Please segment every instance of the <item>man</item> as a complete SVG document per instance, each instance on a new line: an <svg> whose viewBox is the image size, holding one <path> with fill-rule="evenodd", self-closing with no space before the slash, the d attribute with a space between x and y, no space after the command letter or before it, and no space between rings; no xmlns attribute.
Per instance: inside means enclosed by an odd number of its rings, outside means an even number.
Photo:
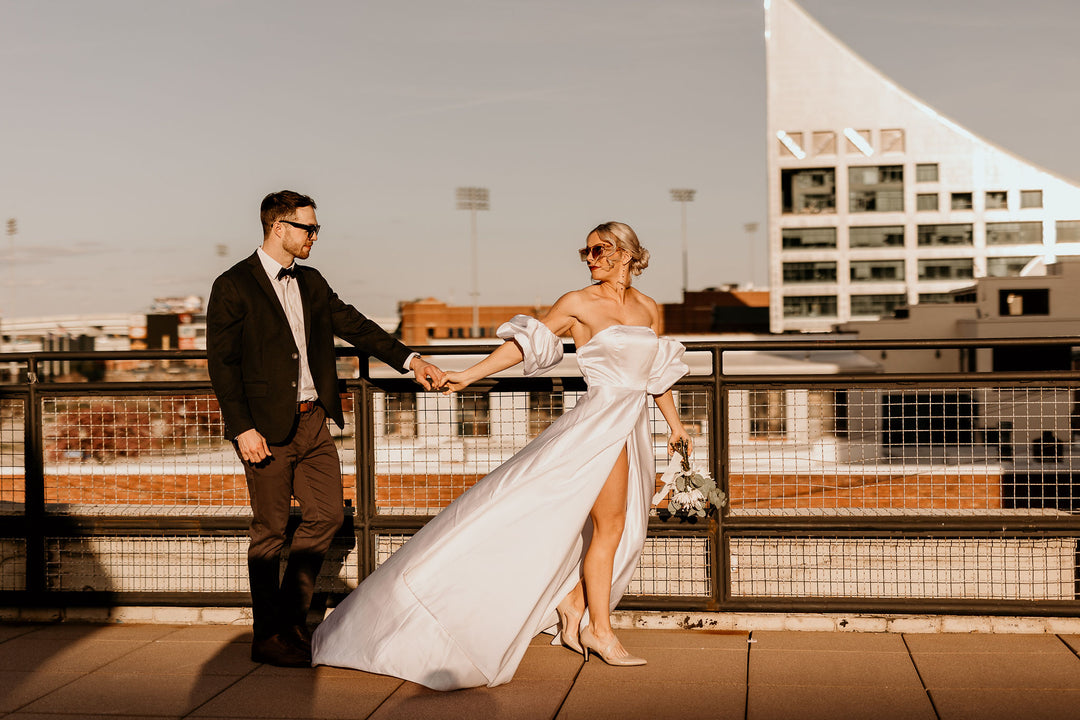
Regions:
<svg viewBox="0 0 1080 720"><path fill-rule="evenodd" d="M207 307L207 352L210 377L229 437L243 462L253 514L248 559L254 622L252 660L283 666L310 666L310 634L306 622L317 575L332 539L343 522L343 494L339 458L325 422L328 416L340 427L344 424L339 392L334 347L335 335L402 372L411 369L418 383L428 390L443 383L444 374L336 296L318 270L294 262L308 258L319 232L313 199L293 191L267 194L261 205L263 244L257 251L216 278ZM296 498L303 518L293 537L283 578L279 570L292 498Z"/></svg>

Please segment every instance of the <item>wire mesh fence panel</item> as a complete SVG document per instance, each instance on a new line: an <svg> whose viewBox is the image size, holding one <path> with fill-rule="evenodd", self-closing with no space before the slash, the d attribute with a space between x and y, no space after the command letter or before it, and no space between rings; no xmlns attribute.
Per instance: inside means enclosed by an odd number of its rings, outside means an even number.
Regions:
<svg viewBox="0 0 1080 720"><path fill-rule="evenodd" d="M46 580L48 589L111 592L247 592L247 538L234 536L163 536L153 537L131 536L95 536L91 537L46 537Z"/></svg>
<svg viewBox="0 0 1080 720"><path fill-rule="evenodd" d="M557 390L530 392L465 392L447 396L429 393L374 393L376 509L378 513L396 515L433 515L543 432L557 418L574 407L582 392ZM680 393L676 400L688 414L688 424L700 458L706 458L708 444L707 391L687 390ZM650 401L647 415L658 472L667 462L668 426L654 403Z"/></svg>
<svg viewBox="0 0 1080 720"><path fill-rule="evenodd" d="M46 507L52 513L95 515L228 515L245 516L250 514L244 470L231 442L225 439L223 422L214 396L206 394L184 395L111 395L49 397L42 400ZM347 422L343 430L329 423L341 456L347 499L355 503L355 462L351 395L344 395Z"/></svg>
<svg viewBox="0 0 1080 720"><path fill-rule="evenodd" d="M224 427L214 396L206 395L173 395L49 397L42 400L46 507L49 512L77 514L247 514L247 493L243 470L231 444L224 439Z"/></svg>
<svg viewBox="0 0 1080 720"><path fill-rule="evenodd" d="M384 534L380 533L375 535L375 566L378 567L388 560L392 554L402 547L409 539L412 535L404 534Z"/></svg>
<svg viewBox="0 0 1080 720"><path fill-rule="evenodd" d="M710 543L708 538L694 537L649 537L646 541L638 566L626 591L626 595L648 595L708 597L712 592L709 556Z"/></svg>
<svg viewBox="0 0 1080 720"><path fill-rule="evenodd" d="M148 536L46 537L46 576L48 589L60 591L138 592L248 592L247 548L248 538L240 536ZM355 539L337 537L328 553L316 585L316 591L347 591L358 584ZM281 564L287 561L287 551Z"/></svg>
<svg viewBox="0 0 1080 720"><path fill-rule="evenodd" d="M21 539L0 539L0 591L20 591L26 589L26 542Z"/></svg>
<svg viewBox="0 0 1080 720"><path fill-rule="evenodd" d="M25 446L25 401L20 398L2 398L0 402L0 515L20 514L24 511L25 491L24 458Z"/></svg>
<svg viewBox="0 0 1080 720"><path fill-rule="evenodd" d="M376 393L374 398L375 418L375 495L377 513L396 515L434 515L480 479L503 463L577 402L580 392L465 392L446 395L427 393Z"/></svg>
<svg viewBox="0 0 1080 720"><path fill-rule="evenodd" d="M861 538L817 536L768 537L739 537L731 538L730 564L732 595L774 598L902 598L1006 600L1076 600L1077 538L1071 537L1008 538L1004 537Z"/></svg>
<svg viewBox="0 0 1080 720"><path fill-rule="evenodd" d="M863 385L847 388L768 386L730 390L728 418L731 510L732 515L849 514L930 514L1055 513L1080 509L1080 454L1073 428L1080 430L1076 388L1072 387L982 387L917 388Z"/></svg>
<svg viewBox="0 0 1080 720"><path fill-rule="evenodd" d="M346 537L338 535L334 540L326 555L316 582L315 591L340 593L352 590L359 584L359 574L358 551L355 537Z"/></svg>

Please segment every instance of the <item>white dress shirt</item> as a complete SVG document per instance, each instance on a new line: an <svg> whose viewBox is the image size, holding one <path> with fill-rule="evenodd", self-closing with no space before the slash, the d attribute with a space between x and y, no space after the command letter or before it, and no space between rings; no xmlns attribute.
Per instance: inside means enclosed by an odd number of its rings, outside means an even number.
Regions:
<svg viewBox="0 0 1080 720"><path fill-rule="evenodd" d="M283 267L259 246L257 253L286 315L298 350L300 363L299 372L297 402L317 400L317 392L315 388L308 361L302 301L296 279L288 275L278 280L278 274ZM404 361L403 369L408 370L411 361L420 354L413 351Z"/></svg>
<svg viewBox="0 0 1080 720"><path fill-rule="evenodd" d="M288 276L277 279L282 266L259 247L256 252L268 276L285 313L299 354L299 374L297 386L297 402L317 400L317 393L311 373L308 360L302 300L296 278Z"/></svg>

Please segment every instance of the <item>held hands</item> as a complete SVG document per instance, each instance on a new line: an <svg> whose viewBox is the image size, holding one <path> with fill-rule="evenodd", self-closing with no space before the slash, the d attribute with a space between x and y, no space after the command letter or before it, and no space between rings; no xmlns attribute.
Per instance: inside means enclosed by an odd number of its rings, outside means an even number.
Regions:
<svg viewBox="0 0 1080 720"><path fill-rule="evenodd" d="M442 387L445 383L446 374L438 367L424 360L418 355L411 360L409 367L413 371L415 381L419 384L426 390L437 390Z"/></svg>
<svg viewBox="0 0 1080 720"><path fill-rule="evenodd" d="M450 393L460 391L471 384L471 380L466 376L464 372L447 372L445 378L445 383L440 389L444 394L449 395Z"/></svg>

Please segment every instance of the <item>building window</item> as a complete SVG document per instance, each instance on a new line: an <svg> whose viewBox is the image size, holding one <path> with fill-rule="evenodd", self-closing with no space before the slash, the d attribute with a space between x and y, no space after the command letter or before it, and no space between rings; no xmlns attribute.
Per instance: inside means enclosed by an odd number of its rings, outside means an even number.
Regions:
<svg viewBox="0 0 1080 720"><path fill-rule="evenodd" d="M871 260L869 261L850 261L850 282L891 282L904 280L904 260Z"/></svg>
<svg viewBox="0 0 1080 720"><path fill-rule="evenodd" d="M845 145L846 153L850 155L859 154L868 155L872 154L871 143L871 131L866 129L862 130L847 129L844 131L847 138ZM859 142L853 141L853 137Z"/></svg>
<svg viewBox="0 0 1080 720"><path fill-rule="evenodd" d="M783 267L783 280L784 284L795 283L829 283L836 282L837 276L837 262L784 262Z"/></svg>
<svg viewBox="0 0 1080 720"><path fill-rule="evenodd" d="M892 166L862 166L849 168L849 212L880 212L903 211L903 167L899 165Z"/></svg>
<svg viewBox="0 0 1080 720"><path fill-rule="evenodd" d="M835 436L839 438L846 438L848 435L848 394L847 390L835 390L833 395Z"/></svg>
<svg viewBox="0 0 1080 720"><path fill-rule="evenodd" d="M1033 288L1029 289L999 290L999 315L1004 316L1014 316L1049 315L1049 290L1045 288Z"/></svg>
<svg viewBox="0 0 1080 720"><path fill-rule="evenodd" d="M987 238L987 245L1014 245L1041 244L1043 240L1042 222L1008 222L1006 223L987 223L986 228Z"/></svg>
<svg viewBox="0 0 1080 720"><path fill-rule="evenodd" d="M936 246L973 245L973 224L935 224L933 225L918 225L918 246Z"/></svg>
<svg viewBox="0 0 1080 720"><path fill-rule="evenodd" d="M1021 193L1021 200L1020 204L1021 208L1043 208L1042 190L1023 190Z"/></svg>
<svg viewBox="0 0 1080 720"><path fill-rule="evenodd" d="M985 194L985 204L987 210L1003 209L1007 209L1008 205L1007 200L1007 191L987 191Z"/></svg>
<svg viewBox="0 0 1080 720"><path fill-rule="evenodd" d="M887 393L882 398L881 418L882 422L882 442L886 451L907 452L913 447L933 448L967 446L975 442L975 424L982 415L978 403L970 392L962 392L934 390L930 391Z"/></svg>
<svg viewBox="0 0 1080 720"><path fill-rule="evenodd" d="M969 192L965 192L959 193L955 192L951 194L951 210L969 210L973 209L973 193Z"/></svg>
<svg viewBox="0 0 1080 720"><path fill-rule="evenodd" d="M972 279L974 272L974 266L972 258L954 258L952 259L927 259L918 261L918 279L924 281Z"/></svg>
<svg viewBox="0 0 1080 720"><path fill-rule="evenodd" d="M924 163L916 165L916 183L933 182L938 182L939 178L938 164L934 163Z"/></svg>
<svg viewBox="0 0 1080 720"><path fill-rule="evenodd" d="M822 249L835 248L837 244L836 237L836 228L830 227L828 228L786 228L782 230L782 246L784 250L805 249Z"/></svg>
<svg viewBox="0 0 1080 720"><path fill-rule="evenodd" d="M383 431L384 436L409 437L417 437L417 397L415 393L385 393L385 417Z"/></svg>
<svg viewBox="0 0 1080 720"><path fill-rule="evenodd" d="M916 196L917 202L917 211L935 211L939 210L939 197L937 193L921 193Z"/></svg>
<svg viewBox="0 0 1080 720"><path fill-rule="evenodd" d="M810 169L786 169L781 171L781 182L783 198L783 214L811 214L834 213L836 208L835 185L835 168L812 168Z"/></svg>
<svg viewBox="0 0 1080 720"><path fill-rule="evenodd" d="M784 296L784 317L837 317L837 296Z"/></svg>
<svg viewBox="0 0 1080 720"><path fill-rule="evenodd" d="M457 435L462 437L490 436L490 397L488 393L458 393L456 397L457 403Z"/></svg>
<svg viewBox="0 0 1080 720"><path fill-rule="evenodd" d="M896 308L906 304L906 294L885 294L881 295L854 295L850 296L851 304L851 316L863 316L867 315L880 316L891 315Z"/></svg>
<svg viewBox="0 0 1080 720"><path fill-rule="evenodd" d="M950 293L920 293L918 297L919 304L952 304L954 301L954 296Z"/></svg>
<svg viewBox="0 0 1080 720"><path fill-rule="evenodd" d="M529 430L529 437L536 437L564 412L564 399L562 391L536 391L528 393L529 406L528 410Z"/></svg>
<svg viewBox="0 0 1080 720"><path fill-rule="evenodd" d="M814 156L827 155L836 155L836 133L831 131L815 131L812 136Z"/></svg>
<svg viewBox="0 0 1080 720"><path fill-rule="evenodd" d="M1061 243L1080 242L1080 220L1074 220L1062 221L1060 220L1056 222L1056 242Z"/></svg>
<svg viewBox="0 0 1080 720"><path fill-rule="evenodd" d="M849 247L904 247L904 226L854 226L849 228Z"/></svg>
<svg viewBox="0 0 1080 720"><path fill-rule="evenodd" d="M805 158L806 154L803 148L803 133L799 132L785 133L780 134L778 141L780 145L780 155L787 157L795 157L799 159Z"/></svg>
<svg viewBox="0 0 1080 720"><path fill-rule="evenodd" d="M762 439L766 438L781 439L786 436L786 398L784 390L766 389L768 390L748 390L750 429L750 437Z"/></svg>
<svg viewBox="0 0 1080 720"><path fill-rule="evenodd" d="M1024 268L1034 257L992 257L987 259L987 277L1010 277L1019 276Z"/></svg>
<svg viewBox="0 0 1080 720"><path fill-rule="evenodd" d="M905 149L905 137L904 130L900 129L883 129L880 134L881 140L881 151L887 153L903 153Z"/></svg>

